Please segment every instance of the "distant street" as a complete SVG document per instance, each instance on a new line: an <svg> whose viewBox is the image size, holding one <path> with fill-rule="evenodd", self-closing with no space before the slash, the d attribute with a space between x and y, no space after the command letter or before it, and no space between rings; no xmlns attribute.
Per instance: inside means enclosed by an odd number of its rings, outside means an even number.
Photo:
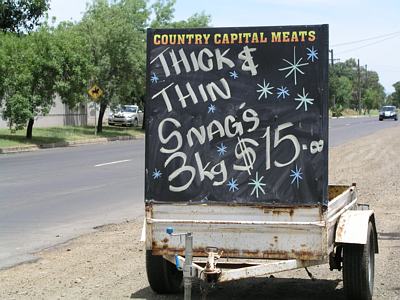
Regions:
<svg viewBox="0 0 400 300"><path fill-rule="evenodd" d="M400 123L395 121L391 120L378 121L378 116L374 117L348 118L330 119L329 132L329 146L332 147L337 146L341 144L349 142L360 137L368 135L379 130L396 126L399 126Z"/></svg>
<svg viewBox="0 0 400 300"><path fill-rule="evenodd" d="M0 268L30 259L29 253L67 240L90 230L96 226L132 219L143 215L144 183L144 140L127 141L106 144L44 150L34 152L0 156ZM385 128L399 126L400 122L389 120L380 122L375 118L354 118L334 119L330 121L330 146L334 147Z"/></svg>

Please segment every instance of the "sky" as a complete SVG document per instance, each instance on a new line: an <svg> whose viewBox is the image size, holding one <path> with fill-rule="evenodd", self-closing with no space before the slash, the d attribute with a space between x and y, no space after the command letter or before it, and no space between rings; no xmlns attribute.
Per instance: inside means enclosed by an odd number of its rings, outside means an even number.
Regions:
<svg viewBox="0 0 400 300"><path fill-rule="evenodd" d="M393 84L400 80L400 60L397 56L400 48L400 0L394 0L260 0L177 0L175 8L175 20L185 19L197 12L204 12L211 15L211 26L220 27L296 25L329 24L330 36L330 49L333 49L334 58L343 61L349 58L359 59L362 66L367 65L367 69L378 72L381 84L385 87L385 92L390 93L394 91ZM50 17L56 17L58 21L70 20L79 21L85 9L87 0L51 0Z"/></svg>

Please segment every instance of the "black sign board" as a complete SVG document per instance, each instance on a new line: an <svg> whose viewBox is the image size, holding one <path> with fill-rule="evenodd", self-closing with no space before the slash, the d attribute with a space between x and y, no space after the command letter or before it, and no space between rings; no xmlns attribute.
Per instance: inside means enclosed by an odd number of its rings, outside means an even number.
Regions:
<svg viewBox="0 0 400 300"><path fill-rule="evenodd" d="M327 205L328 132L328 25L310 26L260 27L157 30L149 29L147 39L147 94L145 111L146 121L146 201L167 202L187 202L198 203L207 202L278 205Z"/></svg>

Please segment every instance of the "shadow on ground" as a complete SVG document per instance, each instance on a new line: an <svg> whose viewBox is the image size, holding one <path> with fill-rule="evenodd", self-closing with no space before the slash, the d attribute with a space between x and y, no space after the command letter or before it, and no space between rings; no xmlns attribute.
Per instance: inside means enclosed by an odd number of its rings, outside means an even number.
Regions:
<svg viewBox="0 0 400 300"><path fill-rule="evenodd" d="M325 300L344 299L343 289L337 287L342 280L317 280L313 281L309 279L273 278L253 278L251 279L245 279L221 284L210 290L206 299L254 299L285 300L293 299L302 300L323 299ZM149 286L130 295L132 299L147 299L151 300L159 299L174 300L183 298L183 294L171 295L158 295L153 292ZM198 283L195 283L192 292L192 299L202 299Z"/></svg>
<svg viewBox="0 0 400 300"><path fill-rule="evenodd" d="M33 137L32 140L27 140L24 136L9 134L0 134L0 139L23 144L31 145L35 145L39 146L45 144L55 143L66 142L66 138L47 137L43 137L37 136L39 137Z"/></svg>
<svg viewBox="0 0 400 300"><path fill-rule="evenodd" d="M381 240L400 240L400 232L388 232L384 233L378 233L378 239Z"/></svg>

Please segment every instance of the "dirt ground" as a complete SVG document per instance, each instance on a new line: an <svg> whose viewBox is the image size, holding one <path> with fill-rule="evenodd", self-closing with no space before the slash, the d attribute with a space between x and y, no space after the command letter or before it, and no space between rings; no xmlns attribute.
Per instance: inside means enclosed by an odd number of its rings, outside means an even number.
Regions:
<svg viewBox="0 0 400 300"><path fill-rule="evenodd" d="M0 271L0 299L182 299L182 295L166 296L156 296L149 287L146 276L143 245L139 241L141 233L142 218L126 223L101 227L96 232L82 236L63 245L37 253L38 261L17 266L7 270ZM336 148L330 150L330 183L347 184L357 182L361 202L368 203L375 209L379 239L380 254L376 256L375 287L375 299L400 299L400 175L399 171L400 161L400 127L388 129ZM274 278L255 278L223 284L210 292L207 299L343 299L342 274L337 271L330 272L327 265L309 268L311 272L317 280L311 281L304 270L299 270L276 274ZM200 299L199 289L195 288L193 292L193 299Z"/></svg>

